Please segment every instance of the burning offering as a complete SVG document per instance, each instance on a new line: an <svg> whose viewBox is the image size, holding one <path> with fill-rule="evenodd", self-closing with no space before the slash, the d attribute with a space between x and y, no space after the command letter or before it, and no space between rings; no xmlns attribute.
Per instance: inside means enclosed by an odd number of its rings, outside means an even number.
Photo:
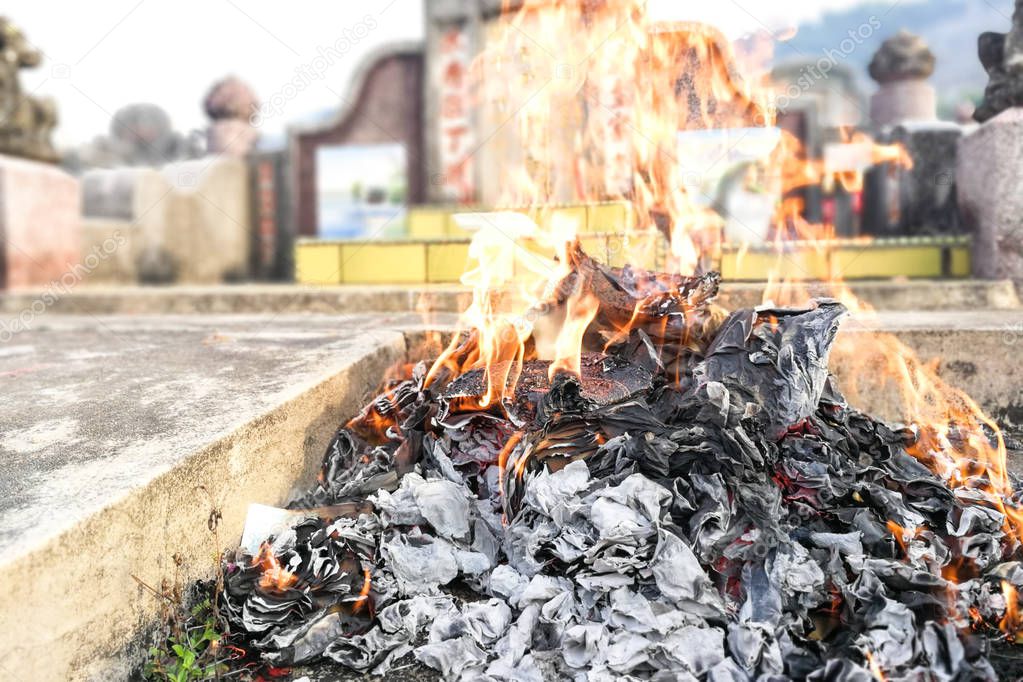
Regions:
<svg viewBox="0 0 1023 682"><path fill-rule="evenodd" d="M832 297L727 312L714 304L720 277L700 266L726 229L714 202L696 196L674 151L690 130L774 128L770 89L738 76L727 42L706 26L649 26L640 3L525 3L502 19L477 67L482 100L506 117L509 155L500 168L507 206L550 206L562 201L628 198L633 211L617 263L643 263L643 249L655 238L670 242L668 272L602 263L586 254L574 224L562 214L477 213L461 218L475 232L464 282L474 293L459 330L426 361L400 368L358 416L340 427L329 446L316 484L290 502L291 522L263 535L247 528L248 546L227 562L218 595L235 646L276 669L327 659L349 670L384 675L413 659L449 680L683 680L740 681L993 680L991 642L1020 638L1019 587L1023 584L1021 487L1005 466L1010 444L968 397L950 388L893 337L861 333L852 354L884 360L863 374L893 380L905 411L900 424L883 424L847 402L828 365L845 314L866 312L838 283ZM857 157L811 161L789 133L760 135L778 146L748 171L777 193L766 235L816 240L833 230L806 221L798 189L813 183L855 187L863 181L857 158L897 161L902 153L850 133ZM553 65L547 44L572 56Z"/></svg>
<svg viewBox="0 0 1023 682"><path fill-rule="evenodd" d="M740 310L726 316L714 306L715 276L683 277L602 266L576 248L565 251L567 270L551 290L545 314L567 319L551 348L566 349L565 335L578 342L573 357L540 358L543 340L529 333L487 355L485 328L458 333L434 363L421 362L408 370L334 436L315 487L292 503L296 523L229 564L221 597L231 629L270 665L288 666L325 658L351 669L383 675L408 654L448 679L683 679L742 680L997 679L986 657L992 638L1017 638L1021 552L1017 481L1004 469L1005 445L997 431L962 415L946 429L917 424L892 428L849 407L828 371L828 356L847 307L833 299L815 300L805 307Z"/></svg>

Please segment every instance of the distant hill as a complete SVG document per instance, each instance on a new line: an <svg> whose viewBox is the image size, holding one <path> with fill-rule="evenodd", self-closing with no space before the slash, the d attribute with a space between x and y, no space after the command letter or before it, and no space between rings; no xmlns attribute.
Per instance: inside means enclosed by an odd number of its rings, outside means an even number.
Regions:
<svg viewBox="0 0 1023 682"><path fill-rule="evenodd" d="M868 2L851 9L826 13L819 21L803 25L791 41L778 45L776 52L776 63L782 63L810 57L817 58L830 49L838 48L851 30L855 30L875 16L882 26L851 53L844 63L856 73L865 92L872 92L876 86L867 74L867 65L882 41L904 28L925 38L937 57L937 67L932 81L937 88L942 105L948 107L965 98L976 99L982 94L987 79L977 57L977 36L984 31L1009 31L1014 0L894 0L882 2Z"/></svg>

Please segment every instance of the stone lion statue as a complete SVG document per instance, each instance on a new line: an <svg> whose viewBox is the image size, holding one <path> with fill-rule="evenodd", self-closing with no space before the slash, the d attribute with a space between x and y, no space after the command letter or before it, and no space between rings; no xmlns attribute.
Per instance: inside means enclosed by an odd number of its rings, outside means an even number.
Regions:
<svg viewBox="0 0 1023 682"><path fill-rule="evenodd" d="M41 53L30 45L20 30L4 17L0 17L0 154L23 157L48 162L57 162L58 155L51 141L51 134L57 123L57 113L55 104L52 99L33 96L22 89L19 78L19 69L36 67L41 61Z"/></svg>

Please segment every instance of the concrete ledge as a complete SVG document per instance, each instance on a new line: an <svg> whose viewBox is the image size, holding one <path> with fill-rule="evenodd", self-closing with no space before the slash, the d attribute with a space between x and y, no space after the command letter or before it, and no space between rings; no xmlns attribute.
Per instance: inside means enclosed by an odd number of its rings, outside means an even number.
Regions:
<svg viewBox="0 0 1023 682"><path fill-rule="evenodd" d="M385 329L348 328L336 319L326 322L262 319L258 325L247 322L188 323L91 320L59 320L19 338L19 346L0 346L0 374L7 376L4 439L0 445L4 473L0 509L0 566L7 586L0 594L0 669L8 679L125 679L142 652L124 653L134 636L154 625L163 603L132 578L166 590L212 574L218 551L237 542L249 502L282 503L293 487L315 473L330 436L340 421L358 410L377 386L385 369L406 354L404 335Z"/></svg>
<svg viewBox="0 0 1023 682"><path fill-rule="evenodd" d="M1023 346L1023 313L1016 311L980 311L971 312L881 313L870 324L857 324L855 320L845 326L831 357L831 368L845 385L856 375L860 388L859 395L846 388L850 402L874 415L893 421L900 419L893 386L882 381L882 364L874 355L878 347L855 338L855 334L868 333L875 329L892 334L914 351L921 361L932 363L940 377L948 384L963 391L1002 426L1018 433L1023 427L1023 367L1017 357ZM1023 462L1013 463L1018 472L1023 473ZM843 344L843 335L851 341Z"/></svg>
<svg viewBox="0 0 1023 682"><path fill-rule="evenodd" d="M40 289L0 293L0 315L37 317L41 311L66 314L111 315L118 314L155 314L304 313L340 314L367 312L413 312L425 307L438 312L458 312L466 308L470 291L458 285L418 285L405 287L388 285L315 286L278 284L244 284L211 286L125 287L82 286L69 293ZM865 302L877 310L912 311L999 309L1023 309L1015 288L1011 281L953 280L915 281L874 281L850 283L851 290ZM757 305L763 300L764 284L725 283L718 302L728 309ZM809 285L811 295L827 292L821 285Z"/></svg>
<svg viewBox="0 0 1023 682"><path fill-rule="evenodd" d="M463 310L471 294L460 286L439 285L404 287L367 285L320 287L280 284L247 284L215 286L117 287L85 286L65 295L58 295L44 310L60 314L107 315L132 314L136 315L266 313L284 314L295 313L340 314L366 312L408 312L416 310L425 295L431 302L431 309L448 312ZM24 290L0 294L0 315L15 317L39 308L37 301L44 300L46 290Z"/></svg>
<svg viewBox="0 0 1023 682"><path fill-rule="evenodd" d="M914 280L894 281L873 281L847 282L848 287L862 301L877 311L916 311L977 310L1013 310L1023 308L1015 286L1010 280ZM725 283L717 303L730 310L757 305L763 300L764 284ZM826 285L810 284L803 287L812 296L825 296L830 291Z"/></svg>
<svg viewBox="0 0 1023 682"><path fill-rule="evenodd" d="M0 376L5 377L6 400L0 457L0 565L8 588L0 594L0 669L11 679L125 679L142 656L131 643L157 621L162 603L132 578L162 589L211 575L217 552L237 542L249 502L279 503L315 472L332 430L373 396L385 369L412 349L425 327L413 313L293 317L281 314L141 318L45 315L0 348ZM1005 422L1018 425L1023 414L1023 370L1015 360L1017 343L1023 345L1023 311L881 313L878 322L926 358L940 357L939 373ZM866 324L853 320L844 328L832 365L839 377L862 371L869 346L858 339ZM879 390L852 397L858 407L887 417L893 406ZM440 315L439 325L451 323L451 315Z"/></svg>

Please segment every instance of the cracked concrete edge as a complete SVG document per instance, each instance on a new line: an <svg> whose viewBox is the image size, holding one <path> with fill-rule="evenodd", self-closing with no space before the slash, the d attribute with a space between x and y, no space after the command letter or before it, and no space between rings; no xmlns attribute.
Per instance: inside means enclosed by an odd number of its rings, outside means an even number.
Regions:
<svg viewBox="0 0 1023 682"><path fill-rule="evenodd" d="M125 680L141 665L145 649L142 635L153 630L161 617L164 601L134 579L158 589L185 587L194 580L213 578L218 552L238 545L249 503L282 504L298 484L312 481L330 437L341 422L356 413L376 390L386 369L406 356L406 336L395 331L382 336L379 344L333 375L186 457L179 465L52 540L2 566L6 587L0 594L0 632L4 632L0 655L0 673L11 679ZM214 510L222 515L213 532L208 525Z"/></svg>

